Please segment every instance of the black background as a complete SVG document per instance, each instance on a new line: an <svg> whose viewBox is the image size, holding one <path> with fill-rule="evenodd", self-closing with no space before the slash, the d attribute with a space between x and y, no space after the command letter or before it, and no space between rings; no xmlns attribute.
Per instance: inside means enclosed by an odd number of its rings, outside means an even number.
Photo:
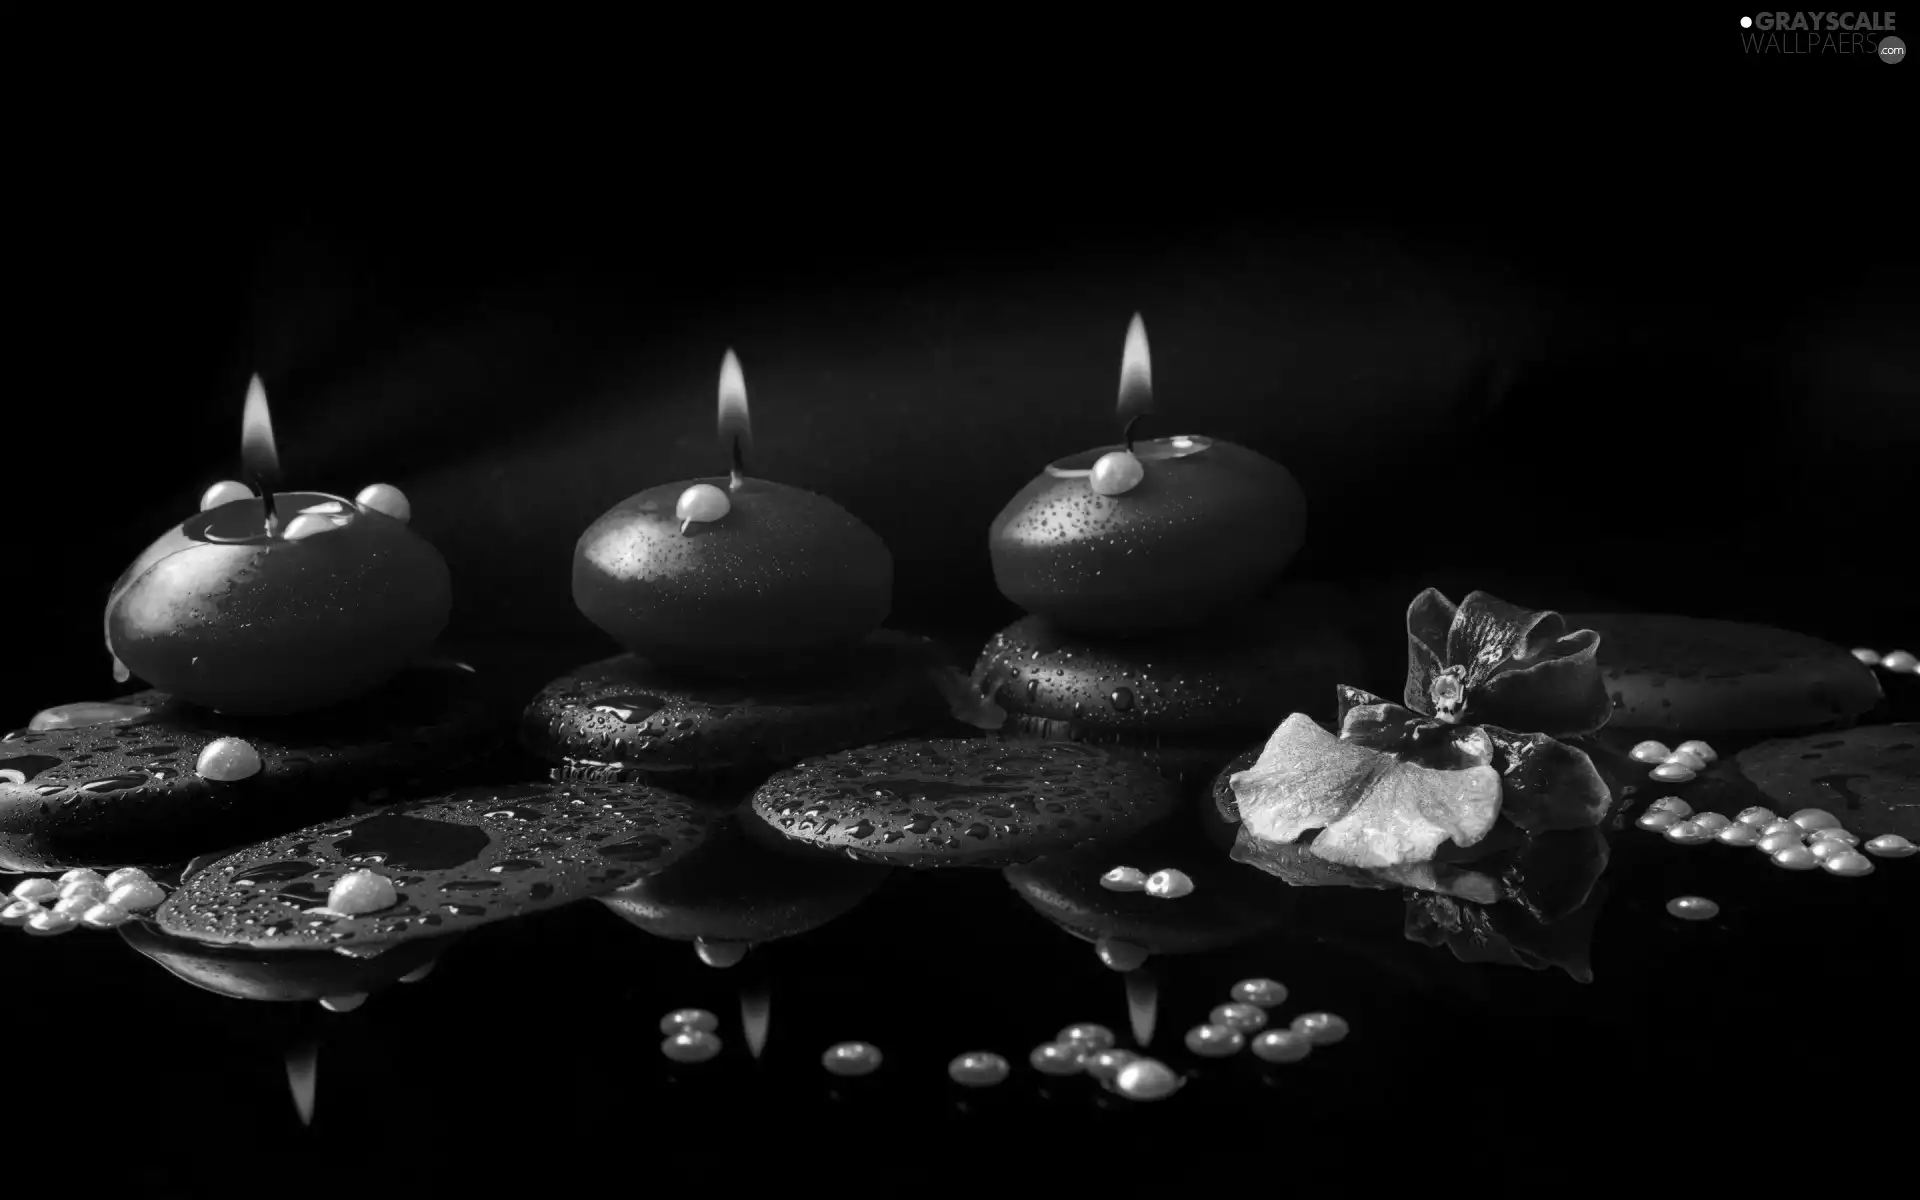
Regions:
<svg viewBox="0 0 1920 1200"><path fill-rule="evenodd" d="M456 573L456 634L540 641L561 667L605 644L572 609L565 582L573 539L602 510L644 486L722 469L710 407L721 352L739 350L754 403L759 474L828 493L882 532L897 557L896 624L979 638L1014 615L991 587L984 532L1001 505L1050 459L1115 438L1111 407L1127 317L1147 317L1163 425L1250 444L1294 469L1313 504L1308 547L1293 570L1408 598L1423 579L1545 606L1601 603L1775 622L1852 644L1915 642L1909 574L1920 381L1909 204L1860 130L1825 126L1825 143L1752 115L1744 92L1678 113L1645 103L1525 130L1494 118L1538 101L1521 88L1451 124L1410 101L1343 139L1361 162L1308 155L1292 132L1334 107L1252 106L1253 128L1201 149L1156 125L1102 154L1125 106L1043 126L1017 156L998 133L906 129L662 149L646 121L591 154L444 144L428 122L397 160L236 136L220 155L174 153L161 139L36 174L18 236L15 373L6 419L11 507L0 723L113 690L98 627L106 589L127 561L237 465L239 407L250 372L266 376L288 485L350 494L375 479L399 484ZM322 1126L293 1125L279 1057L323 1013L215 1000L90 935L18 947L31 986L89 989L63 1012L90 1035L14 1052L35 1080L127 1063L180 1089L170 1102L196 1145L313 1146L391 1166L412 1129L436 1145L537 1117L543 1145L634 1171L663 1173L724 1152L619 1141L683 1109L716 1128L770 1129L826 1167L980 1161L978 1146L941 1140L952 1097L832 1100L797 1042L769 1091L737 1061L719 1081L667 1084L651 1049L657 1012L691 1000L727 1014L735 981L584 909L500 931L493 956L335 1023L323 1071ZM1287 968L1384 1033L1285 1102L1294 1129L1328 1104L1348 1129L1453 1150L1447 1166L1491 1178L1528 1146L1584 1162L1603 1138L1761 1149L1741 1089L1780 1084L1762 1125L1796 1120L1801 1098L1875 1070L1873 1021L1898 976L1893 863L1872 881L1874 905L1803 907L1803 878L1753 869L1738 918L1691 942L1657 911L1705 860L1657 857L1600 942L1604 1003L1558 976L1479 967L1466 991L1413 1004L1376 972L1303 953ZM985 1035L1011 1056L1082 1015L1123 1026L1116 980L987 879L911 879L900 887L994 919L913 924L932 909L895 890L781 961L818 1038L886 1034L921 1051L920 1075ZM1024 1100L1002 1112L1041 1155L1111 1154L1157 1128L1183 1153L1248 1153L1269 1136L1221 1100L1187 1120ZM1190 971L1173 1037L1251 960ZM137 1139L155 1181L185 1170L157 1126ZM544 1171L537 1145L497 1167ZM502 1093L475 1083L493 1055Z"/></svg>

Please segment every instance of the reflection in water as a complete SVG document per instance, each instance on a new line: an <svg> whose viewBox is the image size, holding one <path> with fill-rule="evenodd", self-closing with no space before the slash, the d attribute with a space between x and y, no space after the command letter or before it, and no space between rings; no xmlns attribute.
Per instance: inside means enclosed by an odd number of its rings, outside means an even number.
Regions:
<svg viewBox="0 0 1920 1200"><path fill-rule="evenodd" d="M321 950L261 950L246 946L222 946L174 937L138 918L119 927L118 932L127 944L178 978L215 994L238 999L281 1002L323 1000L376 992L404 978L420 978L455 938L447 937L409 941L368 959Z"/></svg>
<svg viewBox="0 0 1920 1200"><path fill-rule="evenodd" d="M1157 1025L1159 994L1158 981L1149 969L1140 969L1129 972L1124 976L1127 1006L1131 1031L1137 1045L1144 1050L1150 1046Z"/></svg>
<svg viewBox="0 0 1920 1200"><path fill-rule="evenodd" d="M740 999L742 1023L750 1055L757 1060L762 1056L768 1037L770 1020L770 993L764 985L742 992Z"/></svg>
<svg viewBox="0 0 1920 1200"><path fill-rule="evenodd" d="M286 1057L286 1070L296 1112L302 1125L309 1126L313 1119L316 1098L319 1045L317 1041L305 1041L290 1050Z"/></svg>

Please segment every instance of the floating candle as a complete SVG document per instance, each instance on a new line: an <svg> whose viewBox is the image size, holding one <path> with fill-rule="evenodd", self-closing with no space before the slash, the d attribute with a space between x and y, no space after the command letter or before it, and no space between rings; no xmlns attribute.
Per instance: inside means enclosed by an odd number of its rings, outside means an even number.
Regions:
<svg viewBox="0 0 1920 1200"><path fill-rule="evenodd" d="M300 712L338 703L372 691L420 654L444 629L451 606L451 580L440 553L405 524L405 498L387 484L365 490L359 503L323 493L273 491L280 469L263 385L256 376L249 391L243 423L242 458L252 487L228 481L207 489L200 512L165 533L137 558L112 588L105 615L105 639L117 667L185 700L226 712L252 714Z"/></svg>
<svg viewBox="0 0 1920 1200"><path fill-rule="evenodd" d="M1243 606L1276 577L1304 543L1306 514L1304 493L1287 469L1248 448L1192 434L1137 441L1134 430L1153 405L1150 356L1143 322L1135 315L1123 354L1118 412L1125 430L1124 443L1074 455L1051 464L1009 502L990 527L989 546L996 581L1003 594L1024 609L1071 629L1094 633L1128 634L1198 625L1219 612Z"/></svg>
<svg viewBox="0 0 1920 1200"><path fill-rule="evenodd" d="M740 676L791 664L852 644L878 626L891 608L892 556L876 533L836 503L815 493L745 475L745 451L752 435L746 388L738 360L730 349L723 362L718 397L718 433L733 457L731 475L660 485L625 499L594 522L575 545L572 595L583 614L627 649L669 667Z"/></svg>

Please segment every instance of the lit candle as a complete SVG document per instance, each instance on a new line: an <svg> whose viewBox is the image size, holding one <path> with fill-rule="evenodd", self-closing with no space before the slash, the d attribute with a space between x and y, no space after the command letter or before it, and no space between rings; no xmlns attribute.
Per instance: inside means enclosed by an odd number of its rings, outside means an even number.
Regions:
<svg viewBox="0 0 1920 1200"><path fill-rule="evenodd" d="M451 604L451 582L445 562L432 546L409 528L407 499L392 485L372 484L353 500L318 492L277 492L279 465L264 386L253 378L243 416L242 463L247 483L226 480L206 489L199 512L161 536L125 571L111 591L105 614L105 638L120 682L132 675L187 701L231 713L266 714L306 711L352 699L376 688L426 649L445 627Z"/></svg>
<svg viewBox="0 0 1920 1200"><path fill-rule="evenodd" d="M880 536L833 501L815 493L746 475L751 426L746 387L738 359L729 349L721 367L717 409L718 437L731 459L731 474L660 485L627 498L595 521L580 538L574 552L573 596L583 614L630 651L666 666L697 672L739 675L796 665L850 645L878 627L891 609L892 558Z"/></svg>
<svg viewBox="0 0 1920 1200"><path fill-rule="evenodd" d="M989 531L990 554L999 589L1014 603L1065 628L1091 633L1131 634L1198 625L1220 612L1245 605L1276 577L1305 541L1305 498L1286 468L1245 447L1195 434L1137 440L1137 426L1153 409L1151 361L1144 323L1136 314L1125 340L1117 411L1124 431L1124 443L1078 454L1051 464L1005 506Z"/></svg>

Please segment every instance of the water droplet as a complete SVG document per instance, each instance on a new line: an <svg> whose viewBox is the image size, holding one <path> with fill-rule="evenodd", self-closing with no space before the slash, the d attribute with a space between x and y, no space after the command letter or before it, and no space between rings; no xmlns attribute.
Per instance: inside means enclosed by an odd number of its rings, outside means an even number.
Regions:
<svg viewBox="0 0 1920 1200"><path fill-rule="evenodd" d="M1127 687L1116 688L1109 696L1111 706L1118 712L1126 712L1131 710L1135 701L1134 693Z"/></svg>

